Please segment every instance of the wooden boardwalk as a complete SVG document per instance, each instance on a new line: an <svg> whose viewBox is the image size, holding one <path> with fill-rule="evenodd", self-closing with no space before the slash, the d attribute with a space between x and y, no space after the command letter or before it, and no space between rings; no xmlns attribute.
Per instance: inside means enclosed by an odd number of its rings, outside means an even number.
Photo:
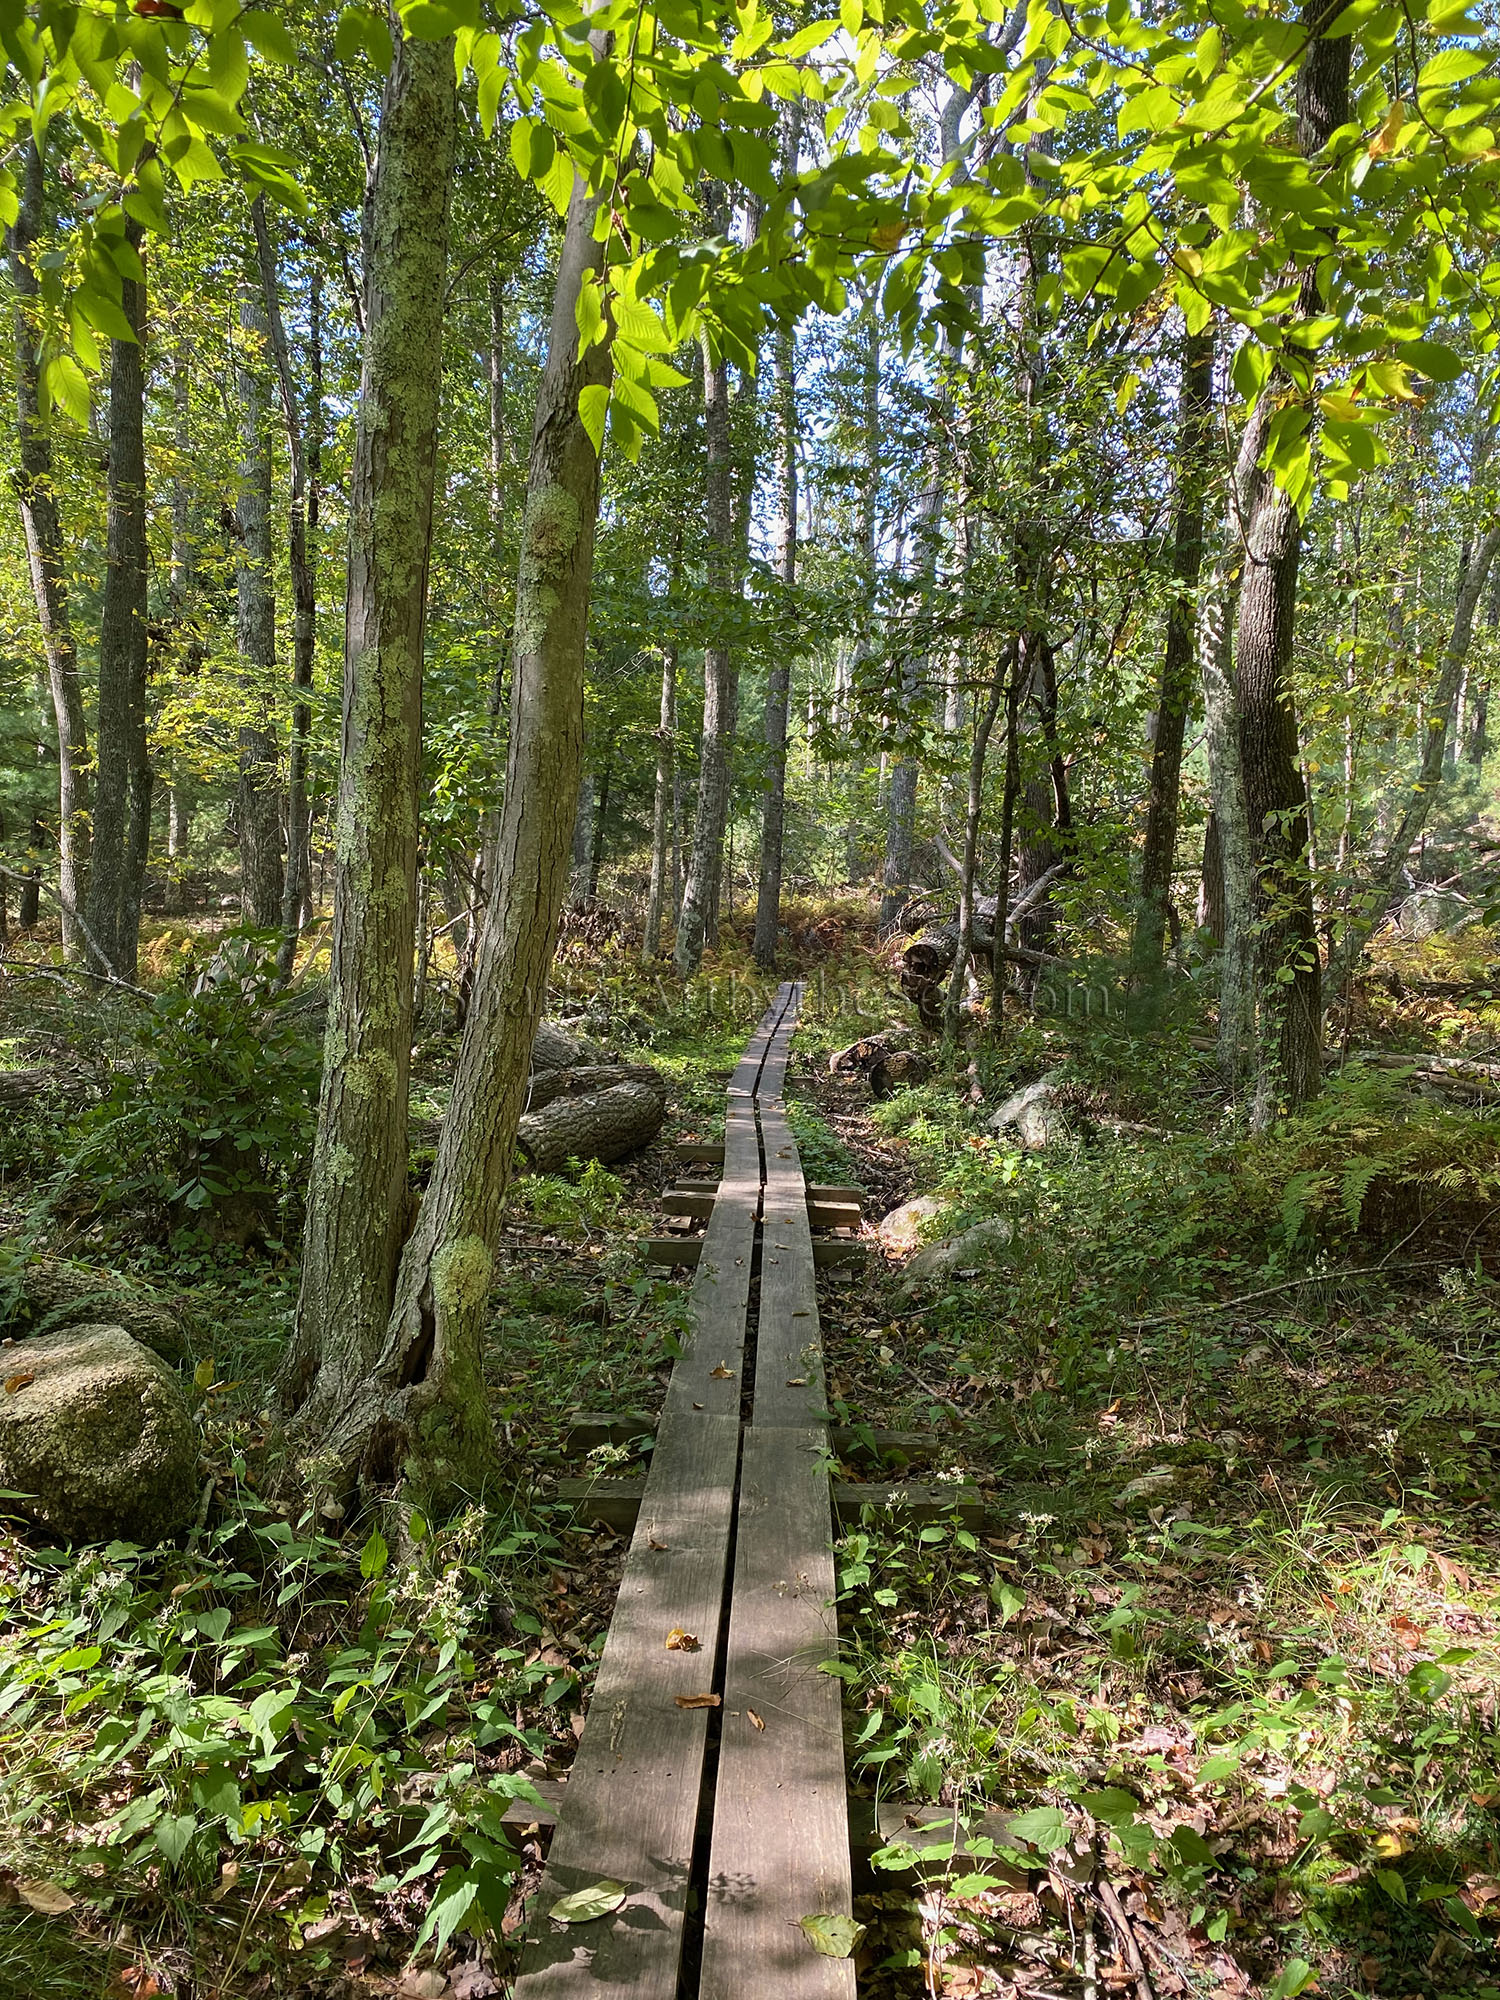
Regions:
<svg viewBox="0 0 1500 2000"><path fill-rule="evenodd" d="M800 1920L852 1912L850 1840L838 1680L818 1670L836 1649L829 1445L808 1194L781 1094L802 990L785 984L763 1017L728 1085L724 1143L701 1153L722 1169L695 1261L689 1342L674 1367L599 1672L559 1815L517 1986L515 2000L618 1999L854 2000L854 1964L816 1951ZM553 1903L604 1878L624 1885L626 1900L614 1915L567 1928L548 1920ZM690 1634L696 1648L667 1647L672 1632Z"/></svg>

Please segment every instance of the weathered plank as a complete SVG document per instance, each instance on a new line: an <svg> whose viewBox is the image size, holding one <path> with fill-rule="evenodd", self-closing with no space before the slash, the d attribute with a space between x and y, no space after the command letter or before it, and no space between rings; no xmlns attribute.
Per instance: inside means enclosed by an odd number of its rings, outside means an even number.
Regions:
<svg viewBox="0 0 1500 2000"><path fill-rule="evenodd" d="M976 1529L983 1523L983 1505L976 1485L953 1482L831 1482L831 1505L840 1524L858 1525L864 1507L899 1515L908 1523L923 1524L955 1517L965 1528ZM596 1521L618 1532L629 1532L638 1520L646 1483L640 1476L602 1477L568 1478L557 1482L556 1497L581 1519Z"/></svg>
<svg viewBox="0 0 1500 2000"><path fill-rule="evenodd" d="M807 1184L808 1201L853 1205L862 1208L868 1198L867 1191L859 1187L831 1184Z"/></svg>
<svg viewBox="0 0 1500 2000"><path fill-rule="evenodd" d="M808 1219L811 1227L858 1229L862 1222L862 1212L857 1204L836 1203L828 1201L814 1201L810 1196L806 1203Z"/></svg>
<svg viewBox="0 0 1500 2000"><path fill-rule="evenodd" d="M678 1708L675 1698L709 1691L718 1639L739 1445L737 1416L675 1418L668 1414L662 1425L583 1732L568 1781L566 1813L553 1841L514 2000L556 2000L585 1991L595 2000L675 2000L709 1711ZM607 1877L625 1884L628 1899L616 1916L571 1929L550 1923L546 1913L557 1899ZM700 1639L698 1652L667 1651L666 1636L678 1626Z"/></svg>
<svg viewBox="0 0 1500 2000"><path fill-rule="evenodd" d="M739 2000L750 1991L784 2000L854 2000L854 1963L819 1955L799 1925L803 1915L851 1913L852 1895L839 1681L818 1669L837 1650L831 1518L821 1429L754 1428L744 1434L735 1558L699 2000Z"/></svg>
<svg viewBox="0 0 1500 2000"><path fill-rule="evenodd" d="M674 1144L673 1151L677 1160L685 1164L697 1162L712 1165L722 1165L725 1151L723 1144L694 1141L679 1141Z"/></svg>
<svg viewBox="0 0 1500 2000"><path fill-rule="evenodd" d="M661 1205L666 1214L703 1218L711 1214L717 1195L717 1188L707 1187L701 1189L678 1187L664 1191L661 1197Z"/></svg>
<svg viewBox="0 0 1500 2000"><path fill-rule="evenodd" d="M939 1433L879 1429L872 1426L831 1426L827 1435L835 1452L844 1457L860 1451L880 1457L895 1456L908 1459L946 1450L949 1443ZM573 1452L589 1451L603 1444L626 1444L655 1433L657 1418L646 1411L626 1411L614 1412L579 1411L570 1418L565 1438L566 1447Z"/></svg>
<svg viewBox="0 0 1500 2000"><path fill-rule="evenodd" d="M648 1264L697 1267L708 1252L717 1211L709 1217L710 1231L702 1237L673 1236L640 1240L641 1255ZM869 1247L863 1242L844 1239L819 1239L811 1241L809 1253L811 1264L818 1269L840 1265L861 1266L868 1261ZM717 1247L717 1255L721 1260L739 1248L738 1233L732 1234L727 1228L717 1232L722 1241ZM784 1256L771 1248L772 1261L784 1262ZM750 1246L753 1252L753 1216L752 1212ZM717 1263L715 1268L722 1271L726 1266ZM745 1288L748 1297L748 1277Z"/></svg>
<svg viewBox="0 0 1500 2000"><path fill-rule="evenodd" d="M800 1426L826 1420L827 1400L814 1274L816 1250L811 1237L799 1157L789 1123L779 1106L761 1101L761 1129L765 1166L761 1276L753 1421L757 1427L785 1424Z"/></svg>

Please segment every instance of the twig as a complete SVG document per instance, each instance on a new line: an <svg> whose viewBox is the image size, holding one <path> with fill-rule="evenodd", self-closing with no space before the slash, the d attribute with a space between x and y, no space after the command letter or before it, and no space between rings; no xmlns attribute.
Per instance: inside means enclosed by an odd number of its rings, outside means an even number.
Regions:
<svg viewBox="0 0 1500 2000"><path fill-rule="evenodd" d="M78 967L41 966L28 961L5 958L0 960L0 974L14 977L29 976L65 984L69 980L79 980L105 986L112 990L148 1000L155 998L150 991L125 981L116 976L97 973Z"/></svg>
<svg viewBox="0 0 1500 2000"><path fill-rule="evenodd" d="M1153 1988L1133 1929L1112 1883L1101 1875L1094 1885L1095 1893L1115 1933L1136 1981L1138 2000L1154 2000Z"/></svg>
<svg viewBox="0 0 1500 2000"><path fill-rule="evenodd" d="M1339 1282L1349 1278L1383 1275L1388 1272L1419 1270L1432 1268L1449 1260L1430 1258L1399 1263L1349 1267L1340 1270L1311 1274L1224 1300L1186 1305L1171 1313L1131 1323L1134 1331L1172 1324L1183 1318L1214 1314L1281 1293L1310 1285Z"/></svg>

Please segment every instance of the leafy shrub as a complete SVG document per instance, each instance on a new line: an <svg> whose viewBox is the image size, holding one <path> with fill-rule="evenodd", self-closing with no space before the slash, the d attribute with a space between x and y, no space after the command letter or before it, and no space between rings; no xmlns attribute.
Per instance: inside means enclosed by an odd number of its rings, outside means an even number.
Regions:
<svg viewBox="0 0 1500 2000"><path fill-rule="evenodd" d="M134 1031L131 1057L116 1075L108 1095L79 1120L63 1172L65 1194L101 1210L139 1207L187 1228L246 1239L264 1228L270 1215L303 1180L310 1152L320 1064L318 1049L271 983L269 958L253 940L238 940L191 989L179 985L157 996Z"/></svg>

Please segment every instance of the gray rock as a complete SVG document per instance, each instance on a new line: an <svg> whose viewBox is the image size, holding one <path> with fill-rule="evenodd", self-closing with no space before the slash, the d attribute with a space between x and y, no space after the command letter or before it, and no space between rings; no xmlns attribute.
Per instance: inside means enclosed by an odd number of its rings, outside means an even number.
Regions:
<svg viewBox="0 0 1500 2000"><path fill-rule="evenodd" d="M1117 1504L1124 1506L1140 1503L1150 1503L1164 1498L1171 1494L1177 1485L1177 1470L1170 1466L1157 1466L1128 1483L1117 1495Z"/></svg>
<svg viewBox="0 0 1500 2000"><path fill-rule="evenodd" d="M937 1197L927 1195L917 1197L901 1205L886 1215L877 1226L877 1234L884 1249L893 1254L904 1255L919 1248L929 1232L929 1226L943 1214L946 1204Z"/></svg>
<svg viewBox="0 0 1500 2000"><path fill-rule="evenodd" d="M959 1273L995 1265L1004 1259L1013 1244L1014 1230L1010 1221L996 1216L919 1251L906 1266L903 1278L903 1290L912 1293Z"/></svg>
<svg viewBox="0 0 1500 2000"><path fill-rule="evenodd" d="M1056 1084L1052 1076L1046 1076L1016 1092L1001 1105L989 1121L989 1129L998 1136L1013 1128L1026 1150L1042 1150L1074 1136L1064 1113L1055 1103Z"/></svg>
<svg viewBox="0 0 1500 2000"><path fill-rule="evenodd" d="M0 1387L0 1486L31 1496L8 1504L62 1541L125 1539L147 1544L169 1537L193 1518L200 1439L174 1374L158 1357L117 1326L90 1323L27 1342L7 1351L5 1385Z"/></svg>

